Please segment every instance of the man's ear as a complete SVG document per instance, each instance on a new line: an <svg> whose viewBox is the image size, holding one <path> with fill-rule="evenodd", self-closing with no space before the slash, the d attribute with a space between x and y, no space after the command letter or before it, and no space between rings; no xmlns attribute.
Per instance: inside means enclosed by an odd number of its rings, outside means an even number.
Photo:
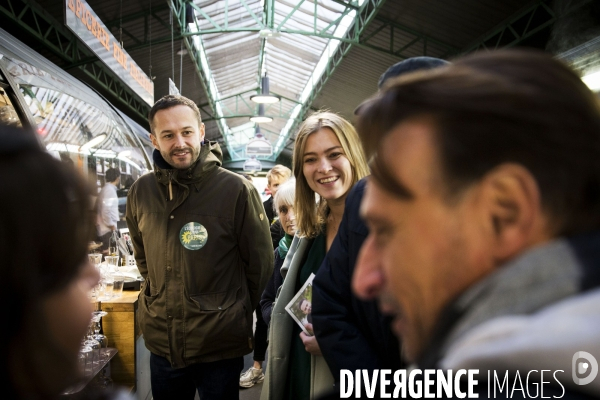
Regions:
<svg viewBox="0 0 600 400"><path fill-rule="evenodd" d="M203 143L204 143L205 135L205 124L201 122L199 124L200 142Z"/></svg>
<svg viewBox="0 0 600 400"><path fill-rule="evenodd" d="M153 146L157 149L159 149L157 139L155 135L156 134L151 133L150 136Z"/></svg>
<svg viewBox="0 0 600 400"><path fill-rule="evenodd" d="M542 212L540 191L537 182L531 172L519 164L507 163L499 166L490 171L482 180L484 220L485 228L491 239L491 254L498 264L513 258L524 250L548 236L546 220Z"/></svg>

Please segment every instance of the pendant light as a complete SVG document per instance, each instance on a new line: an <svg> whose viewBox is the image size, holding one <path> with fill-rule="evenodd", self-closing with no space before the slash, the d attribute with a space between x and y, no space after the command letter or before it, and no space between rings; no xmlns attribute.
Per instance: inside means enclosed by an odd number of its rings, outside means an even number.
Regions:
<svg viewBox="0 0 600 400"><path fill-rule="evenodd" d="M260 104L270 104L278 102L282 99L280 96L269 94L269 79L265 73L265 76L261 78L261 92L262 93L250 96L250 100Z"/></svg>
<svg viewBox="0 0 600 400"><path fill-rule="evenodd" d="M272 122L273 118L266 116L265 115L265 111L264 104L259 104L258 107L258 113L257 115L250 118L251 121L257 123L267 123Z"/></svg>

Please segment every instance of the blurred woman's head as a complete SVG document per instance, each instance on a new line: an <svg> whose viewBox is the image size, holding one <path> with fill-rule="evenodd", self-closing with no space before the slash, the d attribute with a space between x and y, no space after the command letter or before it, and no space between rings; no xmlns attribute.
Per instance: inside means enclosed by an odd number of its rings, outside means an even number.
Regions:
<svg viewBox="0 0 600 400"><path fill-rule="evenodd" d="M94 237L94 213L90 201L91 191L72 166L57 160L42 150L32 132L0 126L0 207L3 211L0 215L0 269L3 284L0 293L2 304L7 305L0 343L5 372L3 390L12 398L50 398L60 393L78 376L77 355L91 315L91 304L87 295L98 280L97 273L87 260L87 245Z"/></svg>
<svg viewBox="0 0 600 400"><path fill-rule="evenodd" d="M317 112L306 119L300 127L296 139L293 156L293 171L296 178L296 193L295 210L299 229L303 236L314 237L321 231L325 217L329 212L329 207L338 204L342 205L349 190L357 181L369 173L365 157L357 134L354 128L348 121L336 114L328 112ZM315 205L315 193L319 195L319 202Z"/></svg>
<svg viewBox="0 0 600 400"><path fill-rule="evenodd" d="M296 221L294 209L295 189L295 179L292 178L279 186L274 198L274 206L275 210L278 214L280 222L286 234L294 236L296 232Z"/></svg>

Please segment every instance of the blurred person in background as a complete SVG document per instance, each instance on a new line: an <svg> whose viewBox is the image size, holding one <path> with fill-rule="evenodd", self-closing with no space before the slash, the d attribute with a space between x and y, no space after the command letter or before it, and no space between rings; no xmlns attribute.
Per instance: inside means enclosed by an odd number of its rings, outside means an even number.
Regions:
<svg viewBox="0 0 600 400"><path fill-rule="evenodd" d="M267 187L271 194L271 195L263 204L266 213L269 219L269 223L271 224L276 220L277 214L274 208L273 204L274 198L280 186L291 178L291 170L283 165L278 164L268 171L266 175L267 181Z"/></svg>
<svg viewBox="0 0 600 400"><path fill-rule="evenodd" d="M273 273L263 293L260 304L263 319L268 326L270 323L273 304L276 298L277 292L283 281L283 277L281 273L281 268L297 230L294 208L295 188L296 183L294 177L282 185L275 196L274 205L285 233L274 253L274 268Z"/></svg>
<svg viewBox="0 0 600 400"><path fill-rule="evenodd" d="M106 251L109 247L109 240L113 232L117 230L117 225L120 219L119 217L118 196L117 192L120 181L121 175L118 168L108 168L105 173L105 184L98 196L96 205L97 211L97 218L98 240L102 242L101 250Z"/></svg>
<svg viewBox="0 0 600 400"><path fill-rule="evenodd" d="M95 214L90 201L92 191L72 166L57 160L41 149L33 133L0 125L0 204L3 211L0 215L0 270L2 277L1 301L5 306L0 340L2 363L2 397L9 399L54 399L82 376L78 366L78 353L90 322L93 308L89 296L91 290L98 282L99 276L87 257L88 243L95 238Z"/></svg>
<svg viewBox="0 0 600 400"><path fill-rule="evenodd" d="M245 173L240 173L240 175L246 179L251 182L253 182L253 181L252 177L249 174Z"/></svg>
<svg viewBox="0 0 600 400"><path fill-rule="evenodd" d="M284 281L272 312L269 336L269 355L266 381L261 395L261 399L312 399L333 387L333 377L323 357L316 338L312 335L306 335L287 313L285 307L301 288L312 273L316 273L333 241L343 215L346 196L353 185L360 179L368 174L368 167L354 127L347 121L336 114L328 112L318 112L308 117L299 128L294 147L293 162L296 185L294 208L296 219L297 232L281 269ZM307 329L312 334L312 325L308 324ZM314 201L318 194L318 202Z"/></svg>
<svg viewBox="0 0 600 400"><path fill-rule="evenodd" d="M600 396L600 379L578 383L579 366L587 364L593 376L598 367L591 360L600 355L600 157L600 111L597 98L569 68L545 53L513 50L470 55L438 70L411 74L392 81L360 110L358 129L368 155L375 155L361 210L370 232L361 250L353 279L353 288L363 299L379 298L381 310L393 317L393 329L402 339L406 357L420 369L479 369L476 394L488 398L488 371L503 378L508 372L510 385L520 376L528 393L537 393L541 384L544 397L581 398ZM590 355L589 364L576 359L582 351Z"/></svg>
<svg viewBox="0 0 600 400"><path fill-rule="evenodd" d="M264 381L264 374L262 370L262 364L264 361L268 343L267 332L267 326L262 317L262 312L260 303L255 310L256 324L254 333L255 347L253 357L253 365L240 376L239 386L247 388L251 387L256 383ZM272 195L263 204L268 219L270 224L270 231L274 250L278 246L281 239L285 234L285 230L277 219L277 214L274 210L274 199L280 187L284 182L288 181L291 175L291 170L283 165L278 164L268 171L266 175L268 184L266 185Z"/></svg>
<svg viewBox="0 0 600 400"><path fill-rule="evenodd" d="M339 382L341 369L358 370L399 369L405 366L401 358L399 342L390 329L391 318L381 313L375 300L363 301L354 294L351 287L352 277L359 251L369 231L359 214L359 210L367 178L362 178L352 189L347 198L343 218L336 238L313 282L312 315L315 335L321 346L323 355L331 370L335 380ZM416 71L422 71L445 66L448 62L437 58L427 57L415 57L398 62L387 69L381 76L378 83L379 89L391 79L404 74ZM360 105L354 113L360 111Z"/></svg>
<svg viewBox="0 0 600 400"><path fill-rule="evenodd" d="M260 383L264 381L264 373L262 369L262 362L264 361L268 343L267 337L268 327L270 320L272 305L275 299L277 290L280 287L283 280L280 270L286 255L296 231L295 216L293 209L295 186L295 180L293 179L282 184L274 197L273 205L278 214L278 220L285 231L284 236L280 240L279 246L275 249L274 256L274 266L273 273L263 293L258 309L255 337L256 344L254 354L254 365L241 376L240 381L240 387L252 387L255 383ZM264 346L260 346L259 342L258 333L259 325L264 325Z"/></svg>
<svg viewBox="0 0 600 400"><path fill-rule="evenodd" d="M280 186L281 185L290 179L292 172L289 168L278 164L268 171L267 176L268 183L267 187L271 194L270 198L266 200L263 204L271 225L270 228L271 237L273 245L273 249L277 248L282 237L284 236L285 232L277 217L277 212L274 208L273 202L276 194Z"/></svg>

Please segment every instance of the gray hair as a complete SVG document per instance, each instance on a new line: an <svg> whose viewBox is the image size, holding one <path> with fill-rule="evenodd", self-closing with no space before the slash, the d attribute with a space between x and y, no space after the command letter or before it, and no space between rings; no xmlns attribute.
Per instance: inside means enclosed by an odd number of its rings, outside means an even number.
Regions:
<svg viewBox="0 0 600 400"><path fill-rule="evenodd" d="M278 213L278 209L280 205L288 205L293 206L295 197L295 178L291 178L280 186L274 198L273 205L275 213Z"/></svg>

